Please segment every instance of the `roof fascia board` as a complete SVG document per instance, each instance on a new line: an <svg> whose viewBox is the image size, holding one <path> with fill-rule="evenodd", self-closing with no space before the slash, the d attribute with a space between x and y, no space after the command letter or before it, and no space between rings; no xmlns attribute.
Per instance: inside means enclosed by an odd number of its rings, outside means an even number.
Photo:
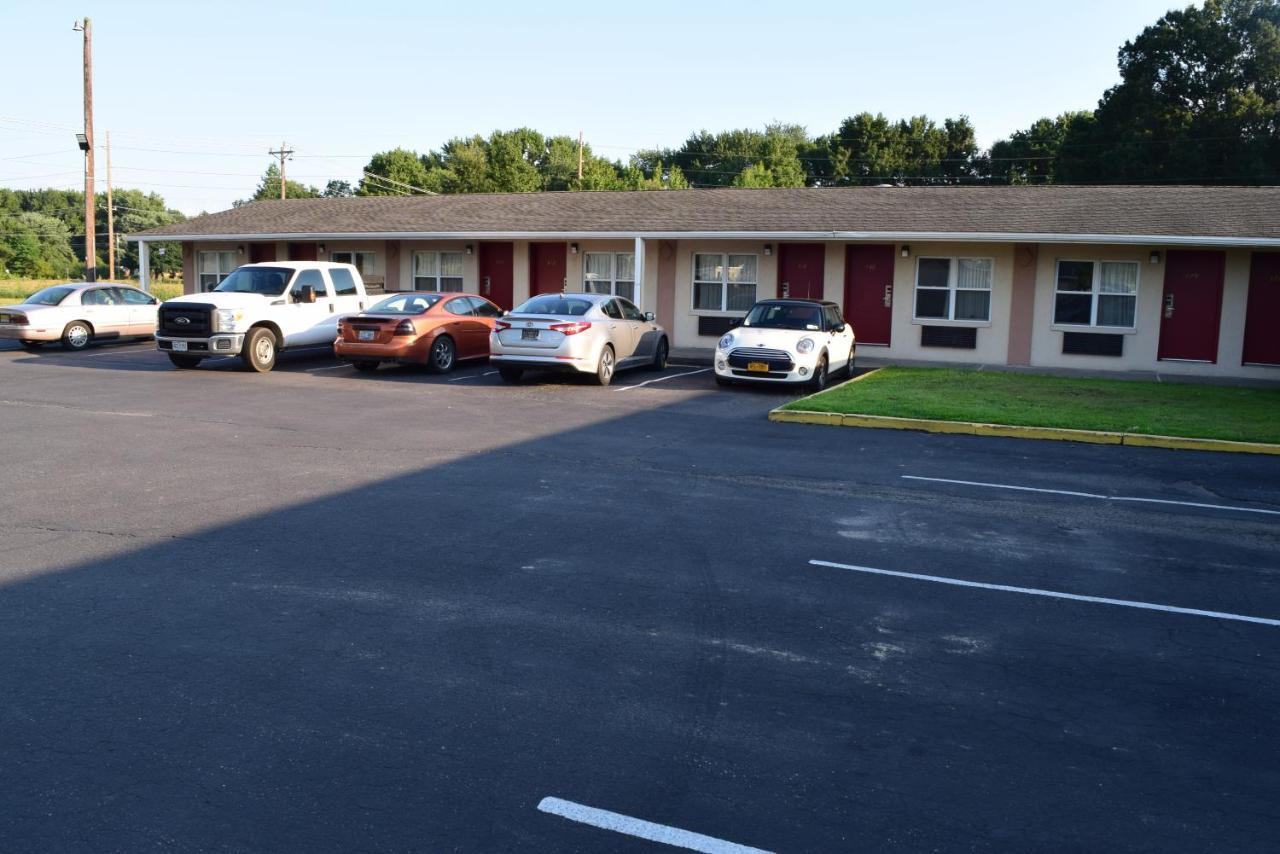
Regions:
<svg viewBox="0 0 1280 854"><path fill-rule="evenodd" d="M126 240L132 242L234 241L361 240L545 240L636 239L715 240L808 240L982 242L1071 243L1129 245L1251 247L1280 246L1280 238L1220 236L1046 233L865 231L717 231L679 232L660 231L460 232L314 232L306 233L127 235Z"/></svg>

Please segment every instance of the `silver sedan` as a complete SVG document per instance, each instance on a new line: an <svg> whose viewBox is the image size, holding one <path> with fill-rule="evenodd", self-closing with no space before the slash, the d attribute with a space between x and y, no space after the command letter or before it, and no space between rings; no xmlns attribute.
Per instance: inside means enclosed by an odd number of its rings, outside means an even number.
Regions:
<svg viewBox="0 0 1280 854"><path fill-rule="evenodd" d="M665 329L654 321L652 313L643 313L626 298L600 294L542 294L533 297L497 321L490 338L490 359L506 382L518 382L528 369L551 370L591 374L599 385L608 385L617 370L635 367L665 368L669 351L669 340Z"/></svg>
<svg viewBox="0 0 1280 854"><path fill-rule="evenodd" d="M150 294L130 286L92 283L67 283L48 287L29 296L21 304L0 307L0 339L17 339L26 349L36 349L49 342L60 341L66 350L82 350L95 340L129 337L151 337L156 331L159 300Z"/></svg>

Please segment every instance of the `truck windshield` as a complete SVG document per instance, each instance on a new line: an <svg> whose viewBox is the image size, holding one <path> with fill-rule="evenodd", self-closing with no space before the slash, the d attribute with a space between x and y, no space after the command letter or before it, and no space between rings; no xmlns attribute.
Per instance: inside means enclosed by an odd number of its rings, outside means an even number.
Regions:
<svg viewBox="0 0 1280 854"><path fill-rule="evenodd" d="M283 293L293 271L287 268L261 267L241 267L232 272L213 290L220 292L253 293L270 296L279 296Z"/></svg>

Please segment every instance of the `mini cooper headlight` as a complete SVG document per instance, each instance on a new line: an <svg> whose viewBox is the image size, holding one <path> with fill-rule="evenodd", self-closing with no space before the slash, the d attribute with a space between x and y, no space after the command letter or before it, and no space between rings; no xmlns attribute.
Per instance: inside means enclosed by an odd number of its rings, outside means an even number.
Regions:
<svg viewBox="0 0 1280 854"><path fill-rule="evenodd" d="M813 351L815 344L813 339L807 337L800 340L797 344L796 348L798 353L803 354L807 354Z"/></svg>
<svg viewBox="0 0 1280 854"><path fill-rule="evenodd" d="M728 350L733 345L734 339L731 333L723 336L718 343L719 348L723 350Z"/></svg>

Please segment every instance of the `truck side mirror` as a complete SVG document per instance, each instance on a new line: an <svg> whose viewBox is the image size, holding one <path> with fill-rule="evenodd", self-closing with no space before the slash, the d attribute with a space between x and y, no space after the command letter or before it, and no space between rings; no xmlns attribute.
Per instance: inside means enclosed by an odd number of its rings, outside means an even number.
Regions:
<svg viewBox="0 0 1280 854"><path fill-rule="evenodd" d="M313 286L305 285L299 291L297 297L297 301L301 303L314 304L316 301L316 293Z"/></svg>

